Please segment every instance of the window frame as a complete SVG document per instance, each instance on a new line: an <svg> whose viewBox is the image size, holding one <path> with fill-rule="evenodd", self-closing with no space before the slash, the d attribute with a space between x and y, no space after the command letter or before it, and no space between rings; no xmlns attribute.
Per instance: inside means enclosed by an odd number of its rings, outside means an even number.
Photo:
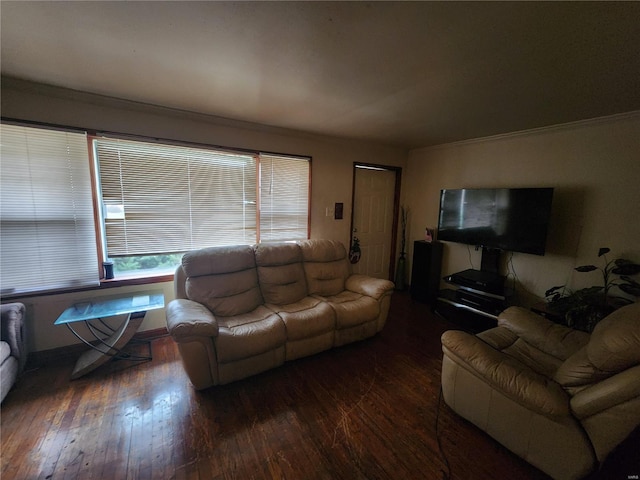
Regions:
<svg viewBox="0 0 640 480"><path fill-rule="evenodd" d="M100 286L117 286L146 284L173 281L174 273L138 273L120 274L112 279L105 279L102 273L102 263L107 260L107 252L103 232L104 228L102 210L101 188L99 184L98 161L94 156L93 140L103 138L117 140L134 141L189 148L194 148L238 154L253 155L256 159L256 243L261 243L260 226L261 217L260 170L260 156L264 155L276 157L298 159L302 161L306 160L308 165L306 239L310 238L311 226L312 172L313 158L309 155L288 154L239 148L223 147L217 145L149 137L108 132L87 131L87 145L91 167L91 176L95 225L95 237L98 260L98 268L101 272L100 277Z"/></svg>
<svg viewBox="0 0 640 480"><path fill-rule="evenodd" d="M102 225L101 200L99 194L98 180L92 142L95 137L105 137L136 141L156 143L174 146L182 146L224 151L235 153L257 155L271 155L279 157L290 157L308 161L308 190L307 213L306 238L310 238L311 232L312 173L313 159L311 155L284 153L233 147L233 148L212 144L136 135L118 132L93 130L85 128L5 117L1 117L0 121L4 124L52 130L65 131L86 134L87 147L89 166L89 175L94 223L94 236L95 250L97 254L97 263L95 267L99 281L96 285L72 287L52 290L44 289L25 292L11 293L4 294L2 298L15 300L43 296L55 295L117 287L169 282L174 280L174 273L121 275L113 279L105 279L103 273L103 263L106 259L102 241ZM256 214L257 230L256 243L260 243L260 195L258 191ZM260 188L259 175L256 184L256 189ZM258 160L256 168L260 169Z"/></svg>
<svg viewBox="0 0 640 480"><path fill-rule="evenodd" d="M83 148L88 132L84 129L32 122L27 122L2 117L1 124L8 129L6 147L12 152L17 144L10 142L24 129L24 143L26 150L20 154L20 164L29 166L46 158L46 162L34 168L35 175L18 174L16 182L26 181L30 192L35 193L33 202L24 201L26 205L31 205L32 212L22 220L40 231L39 225L55 225L68 215L74 230L77 241L68 240L69 228L56 228L58 234L54 235L55 241L45 235L34 235L34 242L44 246L36 250L36 256L46 254L57 260L40 264L40 274L53 272L56 279L60 268L66 268L65 258L70 259L69 265L77 265L78 270L68 270L73 276L63 276L59 280L48 283L36 274L30 274L29 278L33 283L2 292L2 299L27 298L47 294L57 294L73 291L91 290L99 287L99 277L96 264L97 258L91 239L87 238L95 223L94 213L91 207L92 191L90 166L85 163L88 159L88 153ZM50 168L64 177L64 181L55 181L55 187L37 180L38 172L44 172L48 176ZM53 216L48 212L59 199L63 200L62 209ZM7 211L10 224L15 213L25 213L21 206ZM72 252L60 251L59 247L60 243L76 245ZM61 160L61 145L66 142L64 161ZM59 139L62 135L73 135L75 140L69 138L64 142ZM12 154L8 153L8 166L3 164L3 168L11 167ZM59 191L52 203L45 199ZM57 190L57 185L68 186L65 192ZM14 244L8 241L9 253ZM55 253L62 253L62 258L57 257ZM9 179L17 173L8 174ZM12 128L17 131L10 134ZM26 268L25 272L33 272Z"/></svg>

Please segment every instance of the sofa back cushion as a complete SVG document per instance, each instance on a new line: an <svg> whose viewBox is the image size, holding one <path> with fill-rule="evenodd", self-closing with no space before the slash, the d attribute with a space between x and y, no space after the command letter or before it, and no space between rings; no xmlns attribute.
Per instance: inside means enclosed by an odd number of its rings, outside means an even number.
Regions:
<svg viewBox="0 0 640 480"><path fill-rule="evenodd" d="M331 240L307 240L298 242L302 251L303 265L309 293L324 296L336 295L345 290L345 283L350 274L350 266L344 246L340 242Z"/></svg>
<svg viewBox="0 0 640 480"><path fill-rule="evenodd" d="M566 360L560 367L555 375L555 381L566 387L585 385L597 382L636 365L640 364L640 303L635 303L616 310L597 324L592 333L588 344Z"/></svg>
<svg viewBox="0 0 640 480"><path fill-rule="evenodd" d="M260 244L255 247L255 256L260 287L265 303L280 305L292 304L301 300L307 295L307 286L302 263L302 253L299 245L292 243L281 243L277 244Z"/></svg>
<svg viewBox="0 0 640 480"><path fill-rule="evenodd" d="M243 314L252 311L264 302L260 291L255 261L254 251L251 246L232 246L230 247L212 247L190 252L184 255L182 261L182 266L184 273L187 277L185 287L187 298L204 305L216 315L221 316L230 316Z"/></svg>

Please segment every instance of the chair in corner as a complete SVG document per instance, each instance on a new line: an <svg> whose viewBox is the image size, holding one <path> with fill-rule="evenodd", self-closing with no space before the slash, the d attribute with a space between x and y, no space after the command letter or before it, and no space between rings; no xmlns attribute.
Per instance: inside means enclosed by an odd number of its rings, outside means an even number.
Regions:
<svg viewBox="0 0 640 480"><path fill-rule="evenodd" d="M453 329L442 334L443 361L441 381L445 403L457 413L473 423L515 453L555 479L578 479L597 469L611 451L640 425L640 302L616 310L599 322L591 334L567 328L519 307L510 307L498 316L498 327L473 335Z"/></svg>
<svg viewBox="0 0 640 480"><path fill-rule="evenodd" d="M10 390L23 370L27 359L27 352L25 338L25 306L21 303L10 303L1 305L0 358L0 402L3 401Z"/></svg>

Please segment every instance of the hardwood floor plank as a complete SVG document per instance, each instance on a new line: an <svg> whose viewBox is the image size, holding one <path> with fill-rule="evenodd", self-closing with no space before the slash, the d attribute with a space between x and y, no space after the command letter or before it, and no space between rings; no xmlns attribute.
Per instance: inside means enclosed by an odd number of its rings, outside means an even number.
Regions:
<svg viewBox="0 0 640 480"><path fill-rule="evenodd" d="M407 293L395 293L386 329L370 339L298 360L245 380L199 392L190 387L176 346L169 336L152 340L153 361L138 363L113 361L79 380L69 381L74 362L61 360L27 372L5 399L0 417L1 479L102 479L303 480L474 479L516 478L541 480L549 478L450 410L440 399L441 333L455 326L432 314L427 306L413 302ZM624 478L639 473L640 432L635 432L589 480ZM135 345L144 353L145 344Z"/></svg>

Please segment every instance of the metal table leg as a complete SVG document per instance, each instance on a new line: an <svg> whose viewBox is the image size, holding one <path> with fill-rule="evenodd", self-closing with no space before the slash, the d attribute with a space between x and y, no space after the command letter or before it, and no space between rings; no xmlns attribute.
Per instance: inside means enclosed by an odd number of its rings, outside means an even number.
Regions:
<svg viewBox="0 0 640 480"><path fill-rule="evenodd" d="M129 342L140 326L144 318L146 312L137 312L128 315L119 328L115 329L111 335L106 339L102 339L98 337L93 328L89 327L89 329L99 342L96 346L82 337L72 328L71 324L66 325L76 337L91 348L80 356L71 375L71 379L76 379L94 370L102 365L112 357L127 358L133 360L147 360L151 357L139 357L121 353L122 348Z"/></svg>

